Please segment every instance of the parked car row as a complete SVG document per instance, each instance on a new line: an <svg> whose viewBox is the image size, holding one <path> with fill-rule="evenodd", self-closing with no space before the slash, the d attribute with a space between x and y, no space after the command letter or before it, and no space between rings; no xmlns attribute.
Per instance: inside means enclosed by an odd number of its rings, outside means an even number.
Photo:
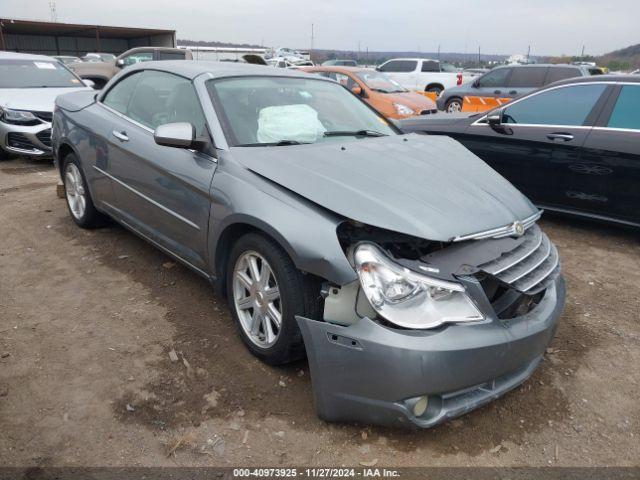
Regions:
<svg viewBox="0 0 640 480"><path fill-rule="evenodd" d="M558 81L570 78L602 74L602 70L596 67L569 65L554 65L533 64L529 65L509 65L497 67L476 78L470 82L444 90L437 100L438 109L450 112L459 112L462 108L464 96L474 96L500 98L516 98L543 86Z"/></svg>

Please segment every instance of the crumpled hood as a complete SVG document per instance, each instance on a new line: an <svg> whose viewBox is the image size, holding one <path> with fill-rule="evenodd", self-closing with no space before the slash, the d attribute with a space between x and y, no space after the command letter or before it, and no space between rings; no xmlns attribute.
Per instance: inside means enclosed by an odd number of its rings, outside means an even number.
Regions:
<svg viewBox="0 0 640 480"><path fill-rule="evenodd" d="M405 135L307 145L275 147L237 147L232 149L233 156L248 169L342 216L370 225L430 240L449 241L455 237L507 225L530 216L537 211L530 201L506 180L458 142L446 136Z"/></svg>
<svg viewBox="0 0 640 480"><path fill-rule="evenodd" d="M18 110L36 111L43 112L53 112L55 99L59 95L82 90L91 90L90 88L84 86L76 88L17 88L13 89L5 88L0 89L0 107L5 107Z"/></svg>

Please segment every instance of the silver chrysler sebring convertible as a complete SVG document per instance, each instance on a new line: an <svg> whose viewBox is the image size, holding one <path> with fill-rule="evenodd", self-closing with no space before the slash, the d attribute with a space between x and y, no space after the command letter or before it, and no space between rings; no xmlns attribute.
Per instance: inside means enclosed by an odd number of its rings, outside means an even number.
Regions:
<svg viewBox="0 0 640 480"><path fill-rule="evenodd" d="M566 297L557 250L536 223L541 213L512 185L454 140L440 136L403 135L360 99L334 81L298 72L243 64L169 61L134 65L113 78L101 92L76 92L57 97L53 126L53 150L65 187L70 216L82 228L98 227L109 216L209 280L227 298L241 338L253 355L272 365L308 357L318 414L325 420L428 427L481 406L521 384L533 373L553 335Z"/></svg>

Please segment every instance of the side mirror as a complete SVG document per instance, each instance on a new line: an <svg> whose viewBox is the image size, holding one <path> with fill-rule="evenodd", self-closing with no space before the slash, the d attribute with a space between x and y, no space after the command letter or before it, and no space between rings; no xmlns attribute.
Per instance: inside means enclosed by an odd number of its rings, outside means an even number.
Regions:
<svg viewBox="0 0 640 480"><path fill-rule="evenodd" d="M490 127L494 130L500 133L509 133L510 129L503 123L503 120L505 112L505 108L499 108L494 110L487 115L487 122Z"/></svg>
<svg viewBox="0 0 640 480"><path fill-rule="evenodd" d="M124 59L117 59L116 62L116 66L119 68L123 68L125 65Z"/></svg>
<svg viewBox="0 0 640 480"><path fill-rule="evenodd" d="M351 90L355 95L362 96L364 92L361 86L359 85L354 85L351 89Z"/></svg>
<svg viewBox="0 0 640 480"><path fill-rule="evenodd" d="M480 83L479 79L477 79L473 81L472 86L474 88L478 88L480 87Z"/></svg>
<svg viewBox="0 0 640 480"><path fill-rule="evenodd" d="M195 128L191 123L185 122L180 122L176 123L170 123L161 125L157 127L154 133L154 139L157 145L177 148L190 149L200 149L204 144L204 142L197 140Z"/></svg>
<svg viewBox="0 0 640 480"><path fill-rule="evenodd" d="M95 82L89 79L82 79L82 83L86 86L91 88L95 88Z"/></svg>

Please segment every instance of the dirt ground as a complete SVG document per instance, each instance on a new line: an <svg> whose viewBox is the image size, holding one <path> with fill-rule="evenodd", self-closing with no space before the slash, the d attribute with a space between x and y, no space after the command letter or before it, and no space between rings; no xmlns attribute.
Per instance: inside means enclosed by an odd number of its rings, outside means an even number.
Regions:
<svg viewBox="0 0 640 480"><path fill-rule="evenodd" d="M397 466L640 465L640 233L546 215L542 225L560 249L568 290L567 306L554 341L538 371L522 387L487 406L447 424L421 432L324 423L315 416L309 372L305 362L285 368L267 367L249 355L237 336L224 299L215 296L207 282L117 225L91 232L78 229L70 219L64 202L55 196L56 173L48 162L17 159L0 163L0 466L251 466L353 466L377 460L377 466ZM169 351L176 351L177 362L170 359Z"/></svg>

